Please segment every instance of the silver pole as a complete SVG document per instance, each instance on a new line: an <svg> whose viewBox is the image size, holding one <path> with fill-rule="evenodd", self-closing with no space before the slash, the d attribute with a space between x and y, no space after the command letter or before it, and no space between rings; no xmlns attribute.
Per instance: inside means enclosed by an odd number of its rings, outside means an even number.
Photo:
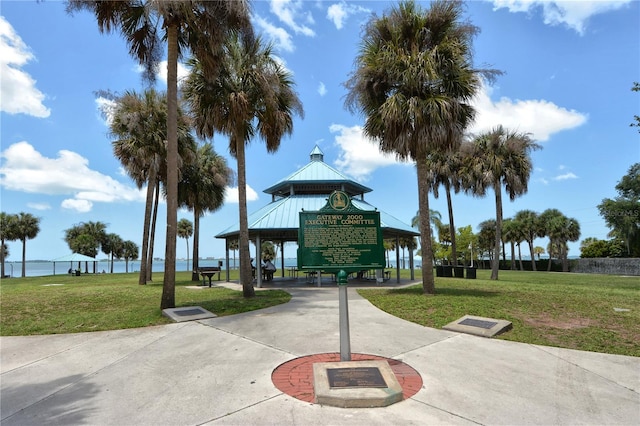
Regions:
<svg viewBox="0 0 640 426"><path fill-rule="evenodd" d="M337 276L339 291L339 317L340 339L340 357L341 361L351 361L350 339L349 324L348 307L347 284L347 273L342 269Z"/></svg>

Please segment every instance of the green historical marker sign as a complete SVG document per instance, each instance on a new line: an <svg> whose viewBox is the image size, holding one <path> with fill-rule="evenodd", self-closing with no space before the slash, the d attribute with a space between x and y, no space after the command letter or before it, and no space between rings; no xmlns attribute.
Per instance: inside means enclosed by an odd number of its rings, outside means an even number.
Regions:
<svg viewBox="0 0 640 426"><path fill-rule="evenodd" d="M326 205L318 211L303 211L299 213L300 222L298 240L298 250L297 255L298 269L311 271L320 270L331 272L346 271L347 273L370 269L383 269L385 265L384 249L382 235L380 227L380 213L376 211L367 211L359 209L351 204L350 197L343 191L334 191L330 196Z"/></svg>

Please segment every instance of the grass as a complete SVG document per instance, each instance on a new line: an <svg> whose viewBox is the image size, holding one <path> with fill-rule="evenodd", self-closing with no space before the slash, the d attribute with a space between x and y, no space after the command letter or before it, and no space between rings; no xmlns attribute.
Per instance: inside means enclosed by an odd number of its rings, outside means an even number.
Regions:
<svg viewBox="0 0 640 426"><path fill-rule="evenodd" d="M427 296L423 294L421 285L400 289L386 290L381 289L359 290L360 294L379 308L393 315L428 327L439 328L467 314L507 320L513 322L513 330L496 337L506 340L605 353L640 356L640 280L636 277L611 276L607 275L509 271L500 271L498 282L489 280L490 271L478 270L476 280L436 277L436 296ZM613 308L630 309L620 313Z"/></svg>
<svg viewBox="0 0 640 426"><path fill-rule="evenodd" d="M1 336L68 333L131 328L166 324L172 321L161 315L160 304L162 289L162 274L154 274L154 282L142 286L137 284L138 274L92 274L77 276L61 275L3 279L0 288L0 332ZM278 290L257 291L255 298L245 299L241 292L224 288L189 289L185 287L197 284L191 280L191 272L177 272L176 277L176 307L198 305L220 316L232 315L288 302L291 298L288 293Z"/></svg>

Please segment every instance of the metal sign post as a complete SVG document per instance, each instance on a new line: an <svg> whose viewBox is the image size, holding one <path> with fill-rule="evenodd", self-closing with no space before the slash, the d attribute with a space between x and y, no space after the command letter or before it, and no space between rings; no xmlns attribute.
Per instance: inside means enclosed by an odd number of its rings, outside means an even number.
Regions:
<svg viewBox="0 0 640 426"><path fill-rule="evenodd" d="M339 319L340 341L340 357L341 361L351 361L350 336L348 305L347 284L347 273L342 269L337 276L339 291Z"/></svg>

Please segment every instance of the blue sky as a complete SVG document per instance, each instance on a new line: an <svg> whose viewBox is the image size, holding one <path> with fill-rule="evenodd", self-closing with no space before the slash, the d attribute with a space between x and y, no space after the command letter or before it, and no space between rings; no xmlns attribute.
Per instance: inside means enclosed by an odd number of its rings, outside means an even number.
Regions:
<svg viewBox="0 0 640 426"><path fill-rule="evenodd" d="M476 65L493 67L506 72L490 87L484 87L475 101L478 116L470 132L485 131L499 124L531 134L544 148L532 155L535 169L526 195L504 205L504 217L512 217L518 210L556 208L579 221L583 237L606 238L608 231L596 208L604 197L615 197L614 186L633 163L640 161L640 134L629 125L640 109L640 94L631 92L632 82L640 80L640 4L636 1L569 1L565 2L510 0L477 1L467 3L467 17L482 30L474 43ZM107 125L99 109L104 100L96 98L95 91L144 90L141 73L119 34L100 35L94 17L86 12L67 15L63 1L1 1L0 5L1 119L0 174L1 210L8 213L27 212L41 218L39 236L27 242L27 259L53 259L71 252L63 239L65 230L80 222L101 221L108 225L107 231L141 244L145 192L137 189L113 155ZM383 156L361 135L362 118L344 109L344 82L348 79L360 41L362 26L374 12L379 16L396 3L387 1L359 2L271 0L253 2L254 27L275 44L278 55L293 74L306 116L295 120L293 136L283 139L278 153L268 155L262 141L254 140L247 149L248 208L251 213L271 201L262 191L307 163L316 143L324 152L326 162L373 189L365 200L408 224L417 211L417 184L414 166ZM225 206L201 219L201 256L224 256L224 242L212 237L238 221L237 190L230 188ZM471 225L476 233L479 222L496 217L493 196L474 198L460 194L453 199L456 227ZM164 204L160 210L155 255L164 255ZM214 137L214 149L227 157L231 168L236 168L224 136ZM9 242L10 262L21 259L21 242ZM447 216L446 202L442 194L440 199L431 198L431 207ZM177 257L186 257L186 241L178 239ZM579 256L579 243L570 244L570 256ZM156 84L160 90L167 86L162 72ZM295 255L295 245L286 246L285 256ZM179 211L179 218L193 219L191 212ZM547 241L536 242L546 248Z"/></svg>

